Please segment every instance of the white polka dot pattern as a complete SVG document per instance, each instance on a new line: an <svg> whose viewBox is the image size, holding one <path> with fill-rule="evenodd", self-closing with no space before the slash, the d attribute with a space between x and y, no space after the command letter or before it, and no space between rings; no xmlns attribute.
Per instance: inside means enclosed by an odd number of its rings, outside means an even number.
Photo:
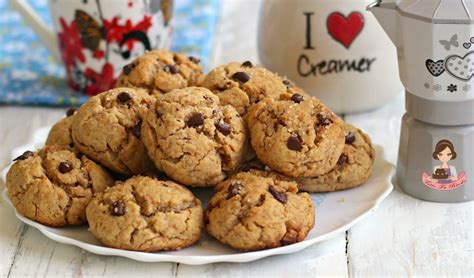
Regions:
<svg viewBox="0 0 474 278"><path fill-rule="evenodd" d="M453 55L446 58L445 67L448 73L454 77L462 80L467 81L471 79L474 74L474 51L468 53L463 57L457 55Z"/></svg>

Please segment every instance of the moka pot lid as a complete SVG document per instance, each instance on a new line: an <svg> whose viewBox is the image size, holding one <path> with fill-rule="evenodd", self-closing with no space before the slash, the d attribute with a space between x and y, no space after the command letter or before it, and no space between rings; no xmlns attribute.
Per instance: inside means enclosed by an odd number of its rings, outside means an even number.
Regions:
<svg viewBox="0 0 474 278"><path fill-rule="evenodd" d="M387 1L383 0L379 0L374 5L384 8L397 9L401 15L437 24L474 24L474 0L397 0L391 0Z"/></svg>

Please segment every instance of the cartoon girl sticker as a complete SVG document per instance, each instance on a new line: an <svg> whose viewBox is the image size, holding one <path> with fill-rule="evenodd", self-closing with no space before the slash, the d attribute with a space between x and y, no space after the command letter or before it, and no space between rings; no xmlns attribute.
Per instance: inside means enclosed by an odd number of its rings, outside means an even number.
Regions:
<svg viewBox="0 0 474 278"><path fill-rule="evenodd" d="M456 168L448 163L449 162L456 159L457 155L453 144L449 140L443 139L436 144L435 149L432 155L433 159L437 160L441 162L441 164L434 166L433 172L431 176L427 173L423 173L422 182L427 186L433 189L440 190L451 190L459 187L463 185L466 181L465 173L463 172L458 176Z"/></svg>
<svg viewBox="0 0 474 278"><path fill-rule="evenodd" d="M457 179L457 175L456 168L453 166L448 164L449 161L456 159L457 153L455 152L453 144L448 140L440 140L436 145L435 150L433 153L433 159L441 161L440 165L434 167L432 178L434 179L438 179L438 182L443 183L448 183L453 180L453 181Z"/></svg>

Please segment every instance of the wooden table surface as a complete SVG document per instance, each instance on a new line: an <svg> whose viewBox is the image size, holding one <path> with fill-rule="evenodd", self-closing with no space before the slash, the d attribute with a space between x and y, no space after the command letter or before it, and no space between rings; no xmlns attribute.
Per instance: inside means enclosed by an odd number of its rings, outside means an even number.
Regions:
<svg viewBox="0 0 474 278"><path fill-rule="evenodd" d="M474 202L455 204L440 204L421 201L408 196L396 188L375 212L349 230L333 239L320 243L294 254L276 256L245 264L223 263L195 266L172 263L142 263L123 258L94 255L76 247L60 244L48 239L36 230L21 223L4 201L0 199L0 277L38 276L53 277L112 276L116 277L153 276L177 277L186 276L272 276L294 277L323 275L328 276L412 276L416 275L443 276L474 276ZM258 1L246 0L226 0L223 6L221 19L216 32L215 46L211 64L217 65L234 60L240 61L247 60L257 61L255 37L258 11ZM51 125L64 116L65 108L14 107L0 106L0 169L9 164L10 153L12 149L29 141L32 134L37 128ZM370 112L344 116L345 120L367 130L375 144L383 146L388 160L396 164L401 117L404 112L403 95L381 108ZM0 183L0 190L4 190L4 185Z"/></svg>

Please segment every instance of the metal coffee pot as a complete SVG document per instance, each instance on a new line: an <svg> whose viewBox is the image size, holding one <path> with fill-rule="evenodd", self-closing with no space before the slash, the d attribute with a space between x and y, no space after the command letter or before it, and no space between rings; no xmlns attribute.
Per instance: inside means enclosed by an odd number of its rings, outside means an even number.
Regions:
<svg viewBox="0 0 474 278"><path fill-rule="evenodd" d="M420 199L438 202L460 202L474 200L474 1L458 0L410 0L386 1L380 0L371 4L368 8L374 15L397 48L400 77L406 91L406 113L402 120L402 126L397 169L397 177L399 185L407 194Z"/></svg>

